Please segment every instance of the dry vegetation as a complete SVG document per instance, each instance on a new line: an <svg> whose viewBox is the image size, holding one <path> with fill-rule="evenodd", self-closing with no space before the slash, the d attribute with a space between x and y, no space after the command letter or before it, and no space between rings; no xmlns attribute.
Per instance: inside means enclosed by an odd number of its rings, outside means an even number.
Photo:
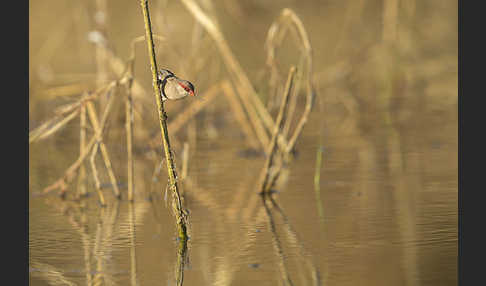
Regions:
<svg viewBox="0 0 486 286"><path fill-rule="evenodd" d="M348 134L352 145L374 136L387 143L390 154L385 154L392 175L399 173L403 158L390 155L401 147L397 130L404 124L414 121L414 114L407 111L392 112L399 106L419 106L426 101L437 110L450 109L457 105L457 93L453 92L455 73L457 64L447 51L432 58L426 56L428 47L420 47L414 40L435 33L414 31L411 23L419 22L416 11L421 4L416 1L384 1L381 32L370 41L366 35L355 52L351 46L352 27L356 27L365 11L365 1L356 1L349 5L335 43L325 45L329 50L316 52L329 54L328 58L321 55L319 63L315 62L314 39L325 36L310 33L299 14L288 8L277 11L273 22L265 27L265 43L261 50L255 51L263 59L259 73L245 71L222 27L212 1L180 0L183 25L169 23L165 1L149 1L154 29L154 37L159 65L175 70L189 80L195 78L197 99L170 103L167 126L174 152L174 169L180 161L180 176L174 175L173 179L182 183L181 212L184 205L184 193L191 193L193 198L209 208L215 205L217 194L200 186L190 173L191 154L198 148L196 136L203 133L220 138L223 131L217 127L219 121L230 122L244 139L244 145L266 155L257 185L235 188L234 202L224 210L212 209L218 215L232 220L237 217L256 225L267 220L284 285L293 285L294 281L288 272L280 239L277 234L273 213L281 215L287 239L296 243L301 249L299 256L316 285L322 283L319 272L308 256L274 197L277 181L291 165L294 152L312 112L316 110L323 117L335 111L325 108L330 105L341 108L347 116L341 123L326 125L325 119L317 123L320 129L315 168L315 186L319 215L323 217L319 182L325 137L324 130ZM67 131L71 137L79 138L79 154L60 175L59 179L45 186L43 194L58 190L61 196L83 201L91 189L95 189L102 206L108 205L105 191L110 188L117 199L126 198L131 201L146 195L162 194L165 189L165 171L162 161L169 153L164 153L160 134L157 130L157 107L151 97L146 50L141 47L145 37L140 35L125 42L129 55L126 60L115 51L120 48L110 39L106 20L109 16L105 1L97 1L91 13L105 16L105 20L97 20L90 24L97 33L91 33L90 40L94 46L95 73L57 76L58 84L31 83L31 90L41 90L31 102L50 102L58 106L47 113L32 111L36 120L42 115L42 122L29 131L29 144L36 144ZM61 43L68 34L67 25L60 25L51 40L45 42L34 58L46 60L62 47ZM119 157L119 149L126 149L124 173L117 172L113 162L113 154ZM227 1L235 21L243 21L242 6L235 1ZM181 281L185 254L181 252L176 269L176 280ZM236 252L240 254L256 243L250 236ZM111 147L109 137L122 138L125 148ZM72 221L88 249L87 236L76 222ZM373 166L369 157L359 152L362 165ZM109 184L102 184L102 170L106 171ZM148 172L152 180L148 183L143 182ZM377 125L387 126L379 135ZM405 236L414 235L415 229L409 229ZM420 89L425 98L413 95ZM230 274L236 271L229 266L225 266ZM397 196L396 201L412 199ZM262 194L263 204L259 202L258 192ZM413 262L416 257L405 257ZM96 160L99 153L102 163ZM409 269L413 277L415 269Z"/></svg>
<svg viewBox="0 0 486 286"><path fill-rule="evenodd" d="M223 93L227 99L235 117L240 126L249 146L262 149L268 156L263 176L264 180L260 188L262 192L268 191L278 176L279 170L274 168L269 175L277 145L282 158L278 160L281 168L283 158L289 161L289 155L292 151L312 109L315 93L312 85L312 59L310 42L302 22L292 10L285 8L269 30L266 43L267 59L266 63L271 72L270 93L272 97L270 101L275 102L275 98L281 97L283 83L280 74L276 57L276 50L282 45L288 31L294 36L290 40L301 46L301 55L295 87L290 90L290 77L287 83L287 89L283 93L290 101L282 100L281 110L276 124L270 114L270 110L263 104L248 77L231 51L217 24L194 1L188 0L183 3L214 41L230 75L229 79L221 80L205 91L199 92L203 100L188 103L168 125L169 130L175 133L214 101L217 95ZM53 117L29 132L29 143L33 143L53 135L79 116L80 120L80 154L77 160L69 167L61 178L44 189L44 193L58 189L64 197L68 186L76 176L85 177L84 162L89 158L91 174L102 205L106 205L95 161L95 157L100 151L116 198L121 198L119 184L113 171L109 153L104 140L106 124L115 100L124 100L126 109L125 120L128 166L128 199L133 200L133 124L133 107L138 98L131 95L144 92L134 77L135 44L144 38L139 37L131 41L131 57L123 64L105 45L98 43L96 50L100 50L98 62L111 62L111 67L117 67L117 72L124 71L119 78L109 82L94 90L85 90L78 101L58 107ZM306 95L306 103L304 111L293 129L293 133L289 133L292 120L296 111L297 97L300 93L302 88ZM86 187L81 184L82 180L78 180L78 199L86 193ZM99 105L102 116L98 119L95 103ZM89 129L93 130L93 136L89 141L86 134ZM135 128L139 131L148 128L139 123ZM87 126L86 113L92 126ZM157 147L156 138L150 142ZM58 96L66 95L61 92ZM159 35L158 39L165 39Z"/></svg>

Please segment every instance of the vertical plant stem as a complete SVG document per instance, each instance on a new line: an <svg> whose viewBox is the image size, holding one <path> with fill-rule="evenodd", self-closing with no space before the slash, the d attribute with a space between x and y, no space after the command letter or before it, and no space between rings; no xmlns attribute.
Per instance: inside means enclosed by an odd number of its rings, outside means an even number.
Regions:
<svg viewBox="0 0 486 286"><path fill-rule="evenodd" d="M304 112L301 117L296 127L292 136L288 142L285 152L289 154L295 146L296 143L309 117L310 113L312 109L313 103L315 96L315 92L309 81L308 86L307 98L305 107Z"/></svg>
<svg viewBox="0 0 486 286"><path fill-rule="evenodd" d="M319 216L321 220L322 223L324 219L323 207L322 206L320 188L320 176L322 161L323 149L325 149L321 146L317 147L316 162L314 180L314 187L316 196L316 200L318 211Z"/></svg>
<svg viewBox="0 0 486 286"><path fill-rule="evenodd" d="M131 47L131 55L129 60L127 64L127 70L126 77L128 80L125 86L126 86L127 97L126 100L126 123L127 149L127 169L128 191L128 200L133 202L134 190L134 171L133 148L133 127L134 115L133 108L134 110L133 102L132 89L134 82L133 73L134 75L135 51L135 42L142 41L144 37L140 36L132 40Z"/></svg>
<svg viewBox="0 0 486 286"><path fill-rule="evenodd" d="M300 89L301 89L302 81L304 75L303 73L305 66L305 59L306 58L302 57L299 62L298 71L296 75L296 79L295 86L292 92L292 98L290 99L289 108L287 119L283 128L282 135L283 137L288 138L288 136L291 125L296 109L297 105L297 101Z"/></svg>
<svg viewBox="0 0 486 286"><path fill-rule="evenodd" d="M184 275L184 270L187 259L187 243L182 240L178 243L177 248L178 246L177 253L177 258L175 268L175 280L177 286L181 286L183 285Z"/></svg>
<svg viewBox="0 0 486 286"><path fill-rule="evenodd" d="M176 222L178 229L178 235L181 241L187 241L186 213L184 213L177 183L177 177L167 128L167 116L165 112L163 102L160 96L161 94L157 78L157 68L151 24L149 13L148 2L147 0L142 0L140 1L144 18L145 30L151 69L153 82L152 83L158 109L159 120L163 142L164 151L167 164L167 169L169 178L170 188L172 192L173 201L172 205L174 214L176 217Z"/></svg>
<svg viewBox="0 0 486 286"><path fill-rule="evenodd" d="M134 197L134 173L133 150L132 144L133 136L133 132L132 128L133 124L133 108L131 90L131 79L130 82L127 86L126 108L126 123L125 128L126 126L127 146L127 170L128 192L128 200L132 202L134 200L133 195Z"/></svg>
<svg viewBox="0 0 486 286"><path fill-rule="evenodd" d="M100 203L102 207L106 206L104 196L101 190L101 185L98 174L95 161L95 158L98 151L98 143L96 143L92 150L92 153L90 157L90 163L92 170L93 175L95 182L95 187L98 194Z"/></svg>
<svg viewBox="0 0 486 286"><path fill-rule="evenodd" d="M76 174L78 169L83 163L89 154L91 149L97 141L98 137L97 132L93 135L88 143L84 149L84 151L79 157L65 172L63 176L54 183L43 189L43 193L47 193L55 189L61 188L61 194L59 195L63 195L68 184L73 178ZM103 130L113 103L115 97L110 97L107 107L106 106L99 128ZM96 91L95 93L84 97L82 101L86 102L86 104L96 97L101 91ZM112 89L116 86L115 82L101 89L101 90L110 89L107 91L111 93ZM80 105L85 103L79 102Z"/></svg>
<svg viewBox="0 0 486 286"><path fill-rule="evenodd" d="M115 196L119 199L122 197L118 188L118 184L115 176L113 170L110 158L109 157L108 151L102 139L103 128L100 126L104 126L104 122L106 121L106 115L112 104L114 98L113 94L108 103L106 108L105 113L102 119L102 124L99 123L97 117L94 105L90 100L87 104L88 115L94 128L97 135L97 139L101 152L109 177L111 183L114 191Z"/></svg>
<svg viewBox="0 0 486 286"><path fill-rule="evenodd" d="M80 109L80 155L84 153L86 148L86 107L83 105ZM86 188L85 180L86 176L86 172L84 164L82 164L79 171L77 188L78 196L79 197L85 196L87 191Z"/></svg>
<svg viewBox="0 0 486 286"><path fill-rule="evenodd" d="M287 81L284 95L277 118L277 121L273 131L272 139L268 148L267 154L269 154L266 161L264 171L264 175L260 185L260 190L262 194L265 194L270 187L269 183L271 174L270 169L272 167L275 154L277 151L277 140L279 133L283 126L285 114L288 106L291 91L296 68L292 66L290 69Z"/></svg>

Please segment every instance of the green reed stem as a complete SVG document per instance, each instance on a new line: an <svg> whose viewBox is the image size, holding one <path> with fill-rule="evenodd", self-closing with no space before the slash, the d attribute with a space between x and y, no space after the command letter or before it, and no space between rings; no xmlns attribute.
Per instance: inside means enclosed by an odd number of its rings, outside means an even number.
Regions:
<svg viewBox="0 0 486 286"><path fill-rule="evenodd" d="M148 1L146 0L140 0L143 13L145 27L146 37L151 68L154 92L158 109L159 119L164 150L166 160L169 179L169 188L172 192L173 200L173 211L176 218L176 222L178 230L178 236L183 241L187 241L186 215L183 210L182 203L179 192L177 182L177 177L176 170L172 154L167 127L167 116L165 112L157 77L157 68L151 23L149 14Z"/></svg>

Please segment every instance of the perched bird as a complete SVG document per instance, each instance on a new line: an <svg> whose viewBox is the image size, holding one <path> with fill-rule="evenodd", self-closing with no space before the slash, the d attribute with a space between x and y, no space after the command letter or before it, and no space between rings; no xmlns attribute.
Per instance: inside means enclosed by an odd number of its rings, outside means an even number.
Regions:
<svg viewBox="0 0 486 286"><path fill-rule="evenodd" d="M193 84L189 81L178 78L175 74L170 71L166 69L161 69L158 73L158 78L159 86L161 93L161 97L164 102L168 99L172 100L176 100L181 99L189 95L191 96L195 96Z"/></svg>

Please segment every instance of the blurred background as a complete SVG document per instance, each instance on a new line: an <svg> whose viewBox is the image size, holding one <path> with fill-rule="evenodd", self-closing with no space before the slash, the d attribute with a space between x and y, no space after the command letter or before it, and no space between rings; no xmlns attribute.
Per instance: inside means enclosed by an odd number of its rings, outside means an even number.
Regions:
<svg viewBox="0 0 486 286"><path fill-rule="evenodd" d="M184 270L184 285L432 285L457 285L458 103L458 1L375 0L273 1L199 0L149 1L158 65L193 83L198 97L165 103L181 187L190 222L188 255ZM174 220L165 193L167 180L146 42L133 40L145 34L140 1L29 1L29 137L44 126L52 133L29 143L29 271L30 285L174 285L177 264ZM276 119L288 71L292 64L298 68L293 117L285 132L293 134L309 103L313 106L288 162L284 167L274 188L276 204L269 213L258 197L256 183L264 166L266 145L257 132L244 99L253 91L270 116ZM100 89L95 105L100 119L112 96L114 97L103 135L117 183L115 187L101 155L86 159L67 188L45 192L45 188L56 182L79 157L83 121L77 112L67 120L62 110ZM127 150L125 124L127 91L122 80L133 62L133 144L135 203L127 202ZM107 204L101 208L90 161L98 167L100 185ZM191 8L195 6L213 23L217 33L208 31ZM119 85L109 93L103 89L115 81ZM313 91L312 103L306 100L310 85ZM241 84L241 77L249 79L250 89ZM86 137L90 139L94 127L87 126ZM121 192L121 201L112 194L116 188Z"/></svg>

